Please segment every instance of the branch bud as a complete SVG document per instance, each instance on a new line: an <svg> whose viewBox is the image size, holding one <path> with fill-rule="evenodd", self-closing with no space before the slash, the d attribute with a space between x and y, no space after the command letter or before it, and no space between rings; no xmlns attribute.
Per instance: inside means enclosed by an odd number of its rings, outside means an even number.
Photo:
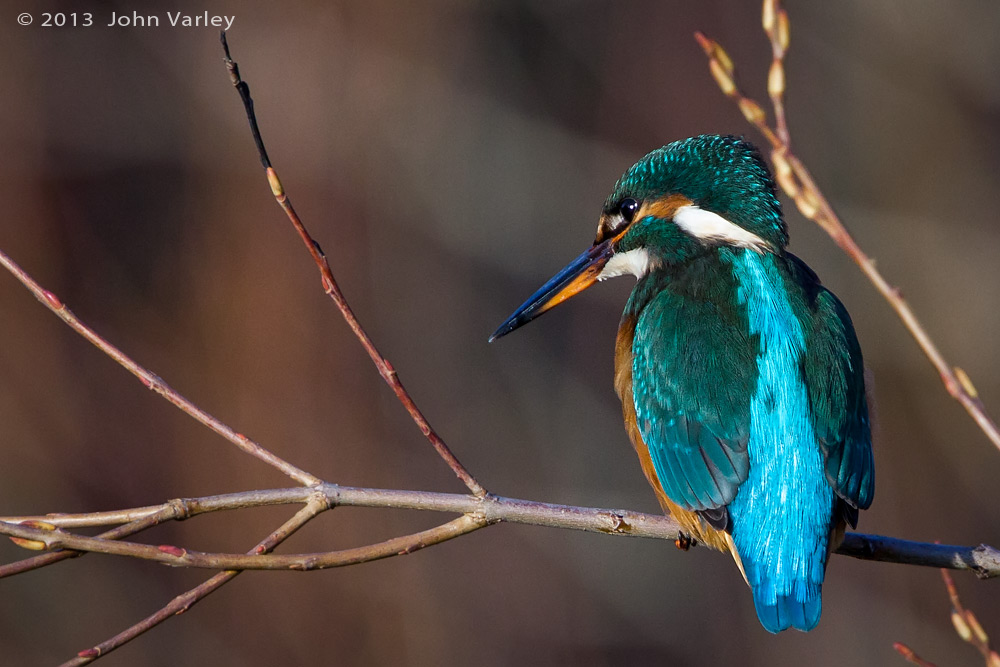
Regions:
<svg viewBox="0 0 1000 667"><path fill-rule="evenodd" d="M977 618L971 610L965 610L965 619L973 633L979 641L984 644L988 643L989 638L979 623Z"/></svg>
<svg viewBox="0 0 1000 667"><path fill-rule="evenodd" d="M714 52L713 54L714 58L718 60L720 64L725 70L725 71L731 75L734 73L734 64L728 54L717 42L713 42L714 46Z"/></svg>
<svg viewBox="0 0 1000 667"><path fill-rule="evenodd" d="M42 551L48 548L44 541L35 540L13 537L8 538L15 544L26 549L38 551ZM24 521L19 524L27 527L49 531L56 531L56 525L47 522L37 521Z"/></svg>
<svg viewBox="0 0 1000 667"><path fill-rule="evenodd" d="M819 209L819 204L814 195L807 189L801 191L795 199L796 204L802 215L808 219L814 219Z"/></svg>
<svg viewBox="0 0 1000 667"><path fill-rule="evenodd" d="M774 164L776 174L792 174L792 169L785 156L785 149L780 150L773 150L771 154L772 161Z"/></svg>
<svg viewBox="0 0 1000 667"><path fill-rule="evenodd" d="M738 104L740 110L748 121L753 124L762 123L765 119L765 112L754 100L744 97L740 97Z"/></svg>
<svg viewBox="0 0 1000 667"><path fill-rule="evenodd" d="M951 615L951 619L954 627L957 633L962 640L968 642L971 640L972 632L965 619L957 610L952 610Z"/></svg>
<svg viewBox="0 0 1000 667"><path fill-rule="evenodd" d="M160 545L156 548L162 552L178 558L182 558L187 555L187 551L183 548L171 545Z"/></svg>
<svg viewBox="0 0 1000 667"><path fill-rule="evenodd" d="M978 398L978 392L966 372L961 367L955 367L954 370L956 377L969 396L975 399Z"/></svg>
<svg viewBox="0 0 1000 667"><path fill-rule="evenodd" d="M776 180L781 188L787 195L793 199L797 197L799 193L798 186L791 174L776 174Z"/></svg>
<svg viewBox="0 0 1000 667"><path fill-rule="evenodd" d="M781 9L777 16L777 23L776 40L783 56L789 45L790 35L790 26L787 11Z"/></svg>
<svg viewBox="0 0 1000 667"><path fill-rule="evenodd" d="M713 58L710 62L710 70L713 77L724 94L728 96L736 93L736 86L730 72L726 70L719 60Z"/></svg>
<svg viewBox="0 0 1000 667"><path fill-rule="evenodd" d="M771 156L775 171L775 178L782 190L790 197L794 199L798 197L799 193L799 188L787 159L783 150L773 150Z"/></svg>
<svg viewBox="0 0 1000 667"><path fill-rule="evenodd" d="M995 651L991 651L988 660L988 667L1000 667L1000 655Z"/></svg>
<svg viewBox="0 0 1000 667"><path fill-rule="evenodd" d="M283 187L278 177L276 172L272 167L268 167L266 171L266 175L271 189L274 196L279 197L284 194Z"/></svg>
<svg viewBox="0 0 1000 667"><path fill-rule="evenodd" d="M776 0L764 0L762 12L762 23L764 31L769 35L771 35L774 28L777 5Z"/></svg>
<svg viewBox="0 0 1000 667"><path fill-rule="evenodd" d="M707 37L702 32L695 32L695 38L707 56L712 60L718 60L720 65L728 74L732 75L734 71L734 64L726 51L715 41Z"/></svg>
<svg viewBox="0 0 1000 667"><path fill-rule="evenodd" d="M768 77L768 92L771 97L780 97L785 92L785 75L783 65L780 60L775 59L772 63Z"/></svg>

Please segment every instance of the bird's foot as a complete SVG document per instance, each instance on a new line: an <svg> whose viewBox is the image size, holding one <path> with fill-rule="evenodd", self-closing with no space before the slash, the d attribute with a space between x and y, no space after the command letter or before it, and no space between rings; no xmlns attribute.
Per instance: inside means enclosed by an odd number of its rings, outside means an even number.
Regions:
<svg viewBox="0 0 1000 667"><path fill-rule="evenodd" d="M697 545L697 541L692 537L682 532L678 532L678 536L675 541L675 545L678 550L687 551L692 547Z"/></svg>

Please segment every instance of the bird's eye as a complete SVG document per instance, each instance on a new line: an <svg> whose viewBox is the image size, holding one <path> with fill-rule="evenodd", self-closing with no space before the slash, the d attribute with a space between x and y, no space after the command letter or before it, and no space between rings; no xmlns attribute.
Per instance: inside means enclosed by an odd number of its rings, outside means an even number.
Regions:
<svg viewBox="0 0 1000 667"><path fill-rule="evenodd" d="M632 198L625 198L618 203L618 212L626 223L631 223L640 207L639 202Z"/></svg>

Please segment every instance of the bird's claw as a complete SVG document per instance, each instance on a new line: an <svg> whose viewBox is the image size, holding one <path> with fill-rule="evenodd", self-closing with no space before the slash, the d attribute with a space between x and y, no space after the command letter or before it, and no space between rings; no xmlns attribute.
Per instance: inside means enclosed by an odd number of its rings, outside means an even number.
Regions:
<svg viewBox="0 0 1000 667"><path fill-rule="evenodd" d="M696 539L682 532L678 532L678 536L675 541L675 545L678 550L687 551L692 547L697 545Z"/></svg>

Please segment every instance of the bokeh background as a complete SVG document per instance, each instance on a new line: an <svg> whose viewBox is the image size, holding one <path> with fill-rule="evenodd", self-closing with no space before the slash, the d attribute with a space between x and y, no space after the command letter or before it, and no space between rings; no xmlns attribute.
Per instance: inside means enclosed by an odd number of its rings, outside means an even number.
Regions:
<svg viewBox="0 0 1000 667"><path fill-rule="evenodd" d="M604 284L498 344L486 345L487 334L529 293L590 243L602 201L620 173L650 149L699 132L754 134L712 81L691 33L703 29L727 47L749 92L762 99L769 56L756 2L461 1L185 2L157 8L94 2L94 28L40 28L41 11L82 11L78 3L22 1L0 12L0 201L0 246L106 336L215 415L322 478L356 486L462 491L391 396L319 287L316 271L269 194L213 28L171 28L165 11L236 15L230 43L250 85L272 157L300 213L324 248L356 311L439 432L488 487L498 494L557 502L658 511L623 431L611 384L613 339L630 280ZM942 665L982 664L951 628L946 598L936 570L834 558L829 569L823 621L815 632L769 636L757 623L749 593L728 557L702 550L680 553L669 543L501 525L404 558L319 573L249 573L188 612L101 661L107 665L442 664L669 665L902 665L890 646L900 640ZM795 146L857 238L905 293L948 359L966 368L993 414L1000 415L1000 236L996 196L1000 163L1000 6L993 0L793 3L788 107ZM0 276L0 514L111 509L192 496L285 485L287 481L175 410L66 328L10 277ZM860 525L864 531L952 543L1000 543L1000 456L953 400L887 305L824 235L787 206L794 250L811 264L851 310L876 384L878 497ZM108 557L90 556L0 582L0 653L5 664L54 664L121 630L208 575ZM287 543L286 552L348 547L431 526L441 515L342 508L323 516ZM143 539L205 550L243 551L290 514L279 508L210 516L149 531ZM990 633L1000 638L1000 584L961 575L958 588ZM108 28L110 15L159 14L158 28ZM4 540L0 553L5 562L26 554ZM14 17L26 10L36 24L21 28Z"/></svg>

